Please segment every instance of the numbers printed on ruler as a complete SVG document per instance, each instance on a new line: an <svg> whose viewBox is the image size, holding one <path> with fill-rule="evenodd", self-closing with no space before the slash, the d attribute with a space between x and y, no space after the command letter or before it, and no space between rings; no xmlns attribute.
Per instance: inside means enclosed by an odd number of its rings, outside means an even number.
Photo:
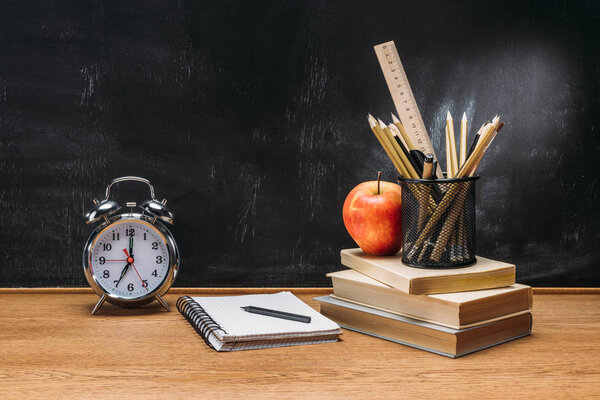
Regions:
<svg viewBox="0 0 600 400"><path fill-rule="evenodd" d="M399 117L407 132L416 147L424 153L432 153L437 161L437 159L421 116L405 72L400 59L394 42L390 41L376 46L374 48L395 106ZM441 169L438 169L439 175L441 177Z"/></svg>

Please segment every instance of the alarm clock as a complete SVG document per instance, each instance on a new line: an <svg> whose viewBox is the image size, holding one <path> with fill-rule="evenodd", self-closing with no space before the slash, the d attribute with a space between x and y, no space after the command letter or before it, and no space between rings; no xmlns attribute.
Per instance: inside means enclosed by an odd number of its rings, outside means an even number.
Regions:
<svg viewBox="0 0 600 400"><path fill-rule="evenodd" d="M174 215L166 207L167 199L160 202L155 199L154 189L149 180L131 175L115 179L107 185L104 201L93 200L94 207L84 215L86 224L99 223L86 242L83 253L83 267L87 282L100 297L91 314L95 315L105 301L120 307L137 307L156 300L169 312L169 306L162 296L170 289L176 278L179 267L179 251L173 236L164 224L174 224ZM134 202L126 202L129 212L121 212L121 206L110 199L111 189L117 182L133 181L145 183L150 188L150 199L138 205Z"/></svg>

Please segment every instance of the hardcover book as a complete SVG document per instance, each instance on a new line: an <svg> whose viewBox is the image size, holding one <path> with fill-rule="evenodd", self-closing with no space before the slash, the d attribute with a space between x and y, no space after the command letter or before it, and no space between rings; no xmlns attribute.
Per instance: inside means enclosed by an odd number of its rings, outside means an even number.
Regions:
<svg viewBox="0 0 600 400"><path fill-rule="evenodd" d="M322 296L314 299L320 302L321 313L335 321L344 328L394 342L453 358L458 357L531 334L532 317L530 312L459 330L446 327L414 319L326 296Z"/></svg>
<svg viewBox="0 0 600 400"><path fill-rule="evenodd" d="M411 295L386 285L356 271L350 269L331 273L326 275L332 279L334 292L333 297L397 314L457 329L461 329L513 315L530 312L532 305L532 291L528 285L516 284L501 288L452 293L425 295Z"/></svg>
<svg viewBox="0 0 600 400"><path fill-rule="evenodd" d="M448 293L495 288L509 286L515 283L515 265L480 257L477 257L477 263L467 267L451 269L426 269L410 267L403 263L401 253L391 256L371 256L364 253L361 249L346 249L341 251L341 263L346 266L385 284L410 294L425 294Z"/></svg>

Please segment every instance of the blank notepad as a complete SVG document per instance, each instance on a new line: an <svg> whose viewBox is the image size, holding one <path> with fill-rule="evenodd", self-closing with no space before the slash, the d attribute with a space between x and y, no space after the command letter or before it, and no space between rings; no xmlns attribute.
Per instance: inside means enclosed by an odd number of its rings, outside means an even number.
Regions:
<svg viewBox="0 0 600 400"><path fill-rule="evenodd" d="M340 327L335 323L322 315L289 292L282 292L274 294L267 294L221 297L181 297L177 302L177 308L209 345L218 351L230 351L331 342L336 341L341 333ZM254 306L310 316L311 322L305 323L250 313L240 309L244 306Z"/></svg>

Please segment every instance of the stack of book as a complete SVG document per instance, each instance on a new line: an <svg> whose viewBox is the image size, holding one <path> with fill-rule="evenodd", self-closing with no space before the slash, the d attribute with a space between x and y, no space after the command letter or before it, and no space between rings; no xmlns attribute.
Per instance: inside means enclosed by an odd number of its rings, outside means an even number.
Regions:
<svg viewBox="0 0 600 400"><path fill-rule="evenodd" d="M334 295L316 298L320 303L321 313L337 322L345 328L454 358L531 334L532 321L531 312L532 302L532 292L529 286L515 283L515 266L510 264L479 257L473 266L455 269L423 269L406 266L401 262L401 255L380 257L366 255L359 249L341 250L342 264L352 269L327 274L332 279Z"/></svg>

